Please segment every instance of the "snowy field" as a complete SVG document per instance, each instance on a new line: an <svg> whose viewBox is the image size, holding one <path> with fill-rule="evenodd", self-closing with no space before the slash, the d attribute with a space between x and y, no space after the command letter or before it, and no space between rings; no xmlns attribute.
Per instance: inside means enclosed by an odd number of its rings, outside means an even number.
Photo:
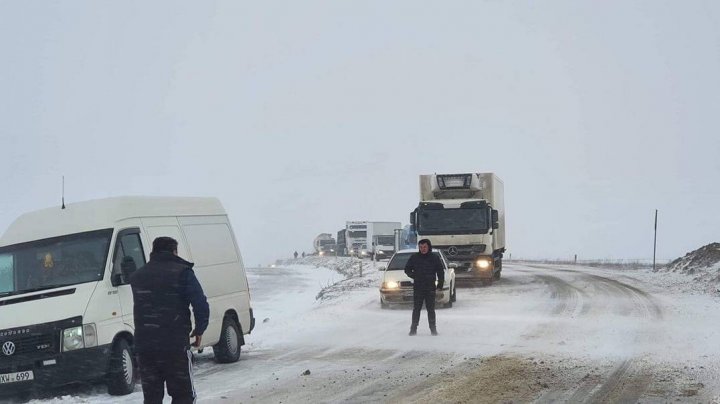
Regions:
<svg viewBox="0 0 720 404"><path fill-rule="evenodd" d="M366 260L361 278L356 260L312 257L270 268L250 268L248 273L257 327L246 339L240 362L223 366L213 362L210 349L196 356L196 386L201 403L434 402L720 402L720 297L691 287L687 276L673 273L653 273L646 270L618 270L556 265L506 264L502 279L489 287L459 288L454 308L437 310L439 337L430 336L424 312L417 337L409 337L410 309L380 309L378 287L381 274ZM31 403L142 403L139 385L136 393L123 397L108 396L102 386L75 386L30 397Z"/></svg>

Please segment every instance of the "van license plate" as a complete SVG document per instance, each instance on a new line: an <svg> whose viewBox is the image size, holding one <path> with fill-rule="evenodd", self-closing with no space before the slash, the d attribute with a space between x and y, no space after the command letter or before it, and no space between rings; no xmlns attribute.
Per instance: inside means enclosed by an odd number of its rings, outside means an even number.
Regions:
<svg viewBox="0 0 720 404"><path fill-rule="evenodd" d="M24 371L22 372L10 373L4 374L0 374L0 384L19 382L34 380L34 375L33 371Z"/></svg>

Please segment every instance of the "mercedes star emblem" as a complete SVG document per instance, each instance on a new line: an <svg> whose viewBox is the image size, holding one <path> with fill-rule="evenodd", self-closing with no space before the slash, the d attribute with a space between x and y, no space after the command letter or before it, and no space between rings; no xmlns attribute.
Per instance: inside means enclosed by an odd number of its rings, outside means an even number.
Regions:
<svg viewBox="0 0 720 404"><path fill-rule="evenodd" d="M449 247L451 248L448 248L448 254L453 256L456 255L457 255L458 251L457 247L453 246Z"/></svg>

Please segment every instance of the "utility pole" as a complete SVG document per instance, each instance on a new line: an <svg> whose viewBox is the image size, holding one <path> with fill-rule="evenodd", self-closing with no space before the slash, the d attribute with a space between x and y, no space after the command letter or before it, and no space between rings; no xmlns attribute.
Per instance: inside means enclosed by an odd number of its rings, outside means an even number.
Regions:
<svg viewBox="0 0 720 404"><path fill-rule="evenodd" d="M655 212L654 229L654 238L653 259L653 272L657 271L656 270L656 256L657 236L657 225L658 211L656 208Z"/></svg>

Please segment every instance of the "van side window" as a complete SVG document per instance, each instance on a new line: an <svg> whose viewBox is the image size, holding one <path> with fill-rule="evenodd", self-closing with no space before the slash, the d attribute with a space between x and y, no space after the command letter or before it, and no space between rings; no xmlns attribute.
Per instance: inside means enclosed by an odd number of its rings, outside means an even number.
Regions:
<svg viewBox="0 0 720 404"><path fill-rule="evenodd" d="M133 259L136 269L138 269L146 264L145 256L139 234L134 232L121 235L118 239L114 257L112 273L114 277L117 274L122 274L121 270L123 260ZM130 280L123 277L122 284L128 284Z"/></svg>
<svg viewBox="0 0 720 404"><path fill-rule="evenodd" d="M0 293L7 292L11 292L15 290L14 279L14 273L13 254L0 254Z"/></svg>

